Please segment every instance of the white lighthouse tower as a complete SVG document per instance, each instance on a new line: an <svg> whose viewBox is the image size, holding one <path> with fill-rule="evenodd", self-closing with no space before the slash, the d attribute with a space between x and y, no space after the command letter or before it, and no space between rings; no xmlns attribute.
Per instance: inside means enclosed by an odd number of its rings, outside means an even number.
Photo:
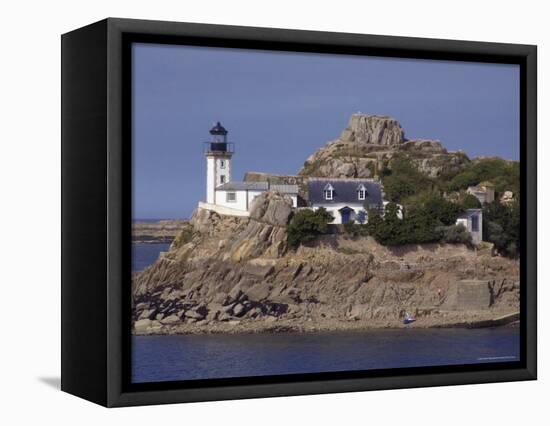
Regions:
<svg viewBox="0 0 550 426"><path fill-rule="evenodd" d="M209 131L212 136L211 140L205 143L205 154L207 161L207 187L206 202L210 204L216 204L216 193L215 188L226 183L231 181L231 159L234 153L233 144L227 141L227 135L228 131L218 121L215 126Z"/></svg>

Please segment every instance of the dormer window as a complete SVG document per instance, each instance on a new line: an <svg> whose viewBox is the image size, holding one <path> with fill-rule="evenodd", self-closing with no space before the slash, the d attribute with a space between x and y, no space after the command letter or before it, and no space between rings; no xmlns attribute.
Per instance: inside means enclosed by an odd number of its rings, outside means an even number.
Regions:
<svg viewBox="0 0 550 426"><path fill-rule="evenodd" d="M358 200L364 201L366 198L367 192L366 187L362 184L357 188Z"/></svg>
<svg viewBox="0 0 550 426"><path fill-rule="evenodd" d="M324 199L327 200L333 200L333 195L334 189L330 183L324 187Z"/></svg>

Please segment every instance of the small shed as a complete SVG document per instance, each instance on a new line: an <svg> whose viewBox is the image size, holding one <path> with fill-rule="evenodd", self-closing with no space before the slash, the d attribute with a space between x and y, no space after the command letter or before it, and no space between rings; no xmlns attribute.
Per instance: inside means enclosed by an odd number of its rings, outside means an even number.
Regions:
<svg viewBox="0 0 550 426"><path fill-rule="evenodd" d="M456 223L458 225L460 224L464 226L472 236L472 242L477 245L481 243L483 239L483 231L482 233L483 225L483 215L481 209L469 209L457 218Z"/></svg>

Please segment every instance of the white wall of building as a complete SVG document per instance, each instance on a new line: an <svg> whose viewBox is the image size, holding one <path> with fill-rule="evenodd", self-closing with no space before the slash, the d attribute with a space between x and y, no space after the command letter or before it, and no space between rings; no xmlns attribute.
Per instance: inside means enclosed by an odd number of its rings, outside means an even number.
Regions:
<svg viewBox="0 0 550 426"><path fill-rule="evenodd" d="M206 202L211 204L215 203L214 195L215 185L215 157L211 156L207 156L207 165L206 194Z"/></svg>
<svg viewBox="0 0 550 426"><path fill-rule="evenodd" d="M259 195L260 191L234 190L216 190L216 204L230 208L245 211L247 211L250 205L250 201L254 198L252 197Z"/></svg>
<svg viewBox="0 0 550 426"><path fill-rule="evenodd" d="M217 157L215 161L216 171L216 186L219 186L223 184L231 181L231 159L228 155L223 157Z"/></svg>
<svg viewBox="0 0 550 426"><path fill-rule="evenodd" d="M231 178L231 155L227 154L209 154L207 157L207 180L206 185L207 189L206 202L211 204L215 204L219 201L216 198L216 193L215 188L224 183L230 182Z"/></svg>
<svg viewBox="0 0 550 426"><path fill-rule="evenodd" d="M468 212L464 215L458 218L456 222L457 225L462 224L468 231L472 237L472 241L474 244L478 244L482 242L483 236L482 229L483 231L483 215L480 209L475 212ZM473 216L478 217L478 226L477 231L473 231Z"/></svg>
<svg viewBox="0 0 550 426"><path fill-rule="evenodd" d="M339 210L345 207L348 207L354 210L350 214L350 220L354 220L357 224L357 214L361 211L366 211L363 204L352 204L346 203L330 204L318 204L311 208L314 210L320 209L318 208L323 207L334 217L334 220L330 223L335 224L342 224L342 218L341 214Z"/></svg>

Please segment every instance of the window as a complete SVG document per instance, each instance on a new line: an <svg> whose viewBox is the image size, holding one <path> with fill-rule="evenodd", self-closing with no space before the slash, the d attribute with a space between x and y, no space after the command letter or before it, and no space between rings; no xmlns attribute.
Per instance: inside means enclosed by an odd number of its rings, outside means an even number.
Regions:
<svg viewBox="0 0 550 426"><path fill-rule="evenodd" d="M223 184L226 182L226 177L225 175L221 175L220 178L220 183Z"/></svg>
<svg viewBox="0 0 550 426"><path fill-rule="evenodd" d="M359 200L365 200L366 198L367 193L366 188L362 183L358 188L357 191Z"/></svg>
<svg viewBox="0 0 550 426"><path fill-rule="evenodd" d="M227 192L226 195L226 202L236 202L236 193L234 192Z"/></svg>
<svg viewBox="0 0 550 426"><path fill-rule="evenodd" d="M361 210L357 213L356 217L357 221L361 224L364 224L367 220L367 213L365 210Z"/></svg>
<svg viewBox="0 0 550 426"><path fill-rule="evenodd" d="M223 160L220 160L220 168L223 168L221 169L225 168L226 162L225 164L225 160L221 159Z"/></svg>
<svg viewBox="0 0 550 426"><path fill-rule="evenodd" d="M471 218L471 226L472 232L479 232L479 218L477 215L473 215Z"/></svg>
<svg viewBox="0 0 550 426"><path fill-rule="evenodd" d="M324 199L327 200L333 200L333 195L334 189L331 184L327 184L324 188Z"/></svg>

